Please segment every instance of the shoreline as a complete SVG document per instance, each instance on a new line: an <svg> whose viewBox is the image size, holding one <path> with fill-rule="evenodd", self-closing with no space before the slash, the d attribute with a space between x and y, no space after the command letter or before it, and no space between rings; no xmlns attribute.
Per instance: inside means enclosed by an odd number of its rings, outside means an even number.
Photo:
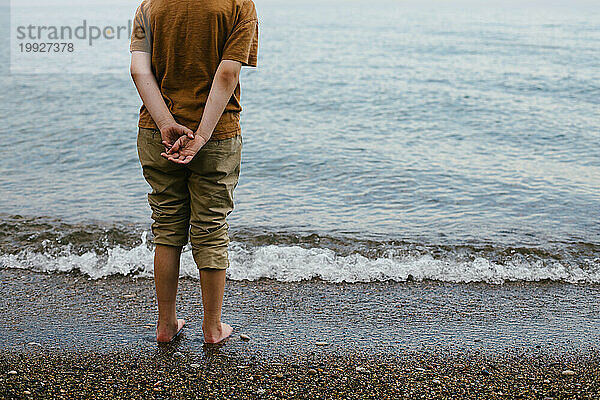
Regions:
<svg viewBox="0 0 600 400"><path fill-rule="evenodd" d="M335 284L321 282L285 283L273 281L241 282L227 281L223 319L234 326L234 334L224 345L204 345L200 329L201 305L199 282L188 278L180 281L178 313L188 321L183 335L173 344L159 345L153 340L155 313L153 280L119 276L91 281L81 274L47 274L15 269L0 269L0 357L0 398L185 398L289 398L526 399L592 399L600 397L600 314L590 298L600 297L600 287L557 283L488 285L430 282ZM250 335L250 341L241 340L240 334Z"/></svg>
<svg viewBox="0 0 600 400"><path fill-rule="evenodd" d="M234 344L228 346L234 351L251 351L266 357L322 350L316 343L325 341L340 354L358 349L369 353L392 354L415 350L450 349L491 353L504 350L541 348L551 353L600 349L600 311L591 299L600 298L600 286L556 283L514 283L499 285L480 283L458 284L438 282L380 282L353 284L335 284L318 281L291 283L264 280L239 282L228 280L224 298L223 319L234 327L234 335L246 334L254 339L246 345ZM0 302L0 348L6 351L18 350L31 341L56 350L111 351L117 346L147 349L155 345L153 334L156 319L154 283L151 279L117 275L95 281L76 273L38 273L27 270L0 268L0 288L4 295ZM202 347L202 302L199 280L181 278L178 293L178 315L187 321L183 336L192 349Z"/></svg>

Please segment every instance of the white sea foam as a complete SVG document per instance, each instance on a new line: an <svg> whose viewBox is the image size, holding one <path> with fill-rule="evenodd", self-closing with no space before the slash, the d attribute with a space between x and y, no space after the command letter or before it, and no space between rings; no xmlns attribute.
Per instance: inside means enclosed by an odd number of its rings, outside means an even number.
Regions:
<svg viewBox="0 0 600 400"><path fill-rule="evenodd" d="M376 259L371 259L358 254L342 256L327 248L305 248L297 246L269 245L255 247L233 241L230 246L231 266L228 271L228 278L235 280L254 280L265 278L288 282L296 282L316 278L329 282L405 281L411 279L418 281L427 279L449 282L484 282L499 284L508 281L532 281L549 280L576 283L600 283L600 259L588 260L583 267L553 262L541 262L514 261L499 264L480 257L466 263L434 258L428 254L416 257L398 256L391 253ZM79 271L93 279L114 275L132 275L140 277L152 277L153 249L148 245L145 232L140 245L131 249L116 247L109 249L105 255L89 252L79 255L72 253L68 247L58 254L23 251L18 254L0 254L0 267L27 269L40 272L62 272ZM183 252L180 276L198 278L198 273L190 251Z"/></svg>

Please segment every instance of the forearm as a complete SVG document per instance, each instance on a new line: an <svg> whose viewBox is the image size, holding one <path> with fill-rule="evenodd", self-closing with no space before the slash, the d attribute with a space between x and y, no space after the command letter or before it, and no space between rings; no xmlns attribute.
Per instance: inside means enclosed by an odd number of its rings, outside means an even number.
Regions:
<svg viewBox="0 0 600 400"><path fill-rule="evenodd" d="M235 89L238 83L238 76L232 77L224 77L217 74L214 79L211 88L203 113L201 121L197 130L196 134L201 136L207 141L209 140Z"/></svg>
<svg viewBox="0 0 600 400"><path fill-rule="evenodd" d="M159 129L174 123L175 122L173 117L166 105L155 78L152 73L144 72L132 73L133 80L140 96L143 102Z"/></svg>

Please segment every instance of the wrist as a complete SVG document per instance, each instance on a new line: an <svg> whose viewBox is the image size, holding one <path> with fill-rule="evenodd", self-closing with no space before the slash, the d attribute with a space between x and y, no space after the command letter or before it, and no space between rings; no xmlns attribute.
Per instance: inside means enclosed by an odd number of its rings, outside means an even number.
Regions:
<svg viewBox="0 0 600 400"><path fill-rule="evenodd" d="M156 122L158 129L162 132L176 124L176 123L172 116L169 118L167 117Z"/></svg>
<svg viewBox="0 0 600 400"><path fill-rule="evenodd" d="M204 131L199 127L195 133L194 134L195 137L200 137L205 143L209 141L212 135L212 132L206 132Z"/></svg>

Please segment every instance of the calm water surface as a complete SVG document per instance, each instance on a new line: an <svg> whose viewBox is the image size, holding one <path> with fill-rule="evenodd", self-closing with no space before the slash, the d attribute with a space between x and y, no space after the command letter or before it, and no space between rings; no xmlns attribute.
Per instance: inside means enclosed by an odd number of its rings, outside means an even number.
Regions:
<svg viewBox="0 0 600 400"><path fill-rule="evenodd" d="M261 31L260 68L242 72L244 148L242 174L230 223L238 238L239 265L258 269L247 277L288 278L277 275L282 263L298 269L290 279L321 277L318 265L350 266L334 280L404 279L425 270L424 278L456 280L472 273L475 280L551 278L600 282L600 8L441 8L405 6L398 3L279 5L257 1ZM0 174L4 237L1 247L5 265L35 265L32 257L87 242L68 257L96 249L80 230L106 237L105 223L131 233L115 239L109 234L108 245L132 249L151 222L145 195L149 189L141 175L135 147L137 113L140 102L125 65L123 71L107 74L18 74L2 76ZM377 263L389 248L396 263L383 267ZM477 274L479 258L495 263L488 272ZM417 253L409 269L396 258L410 255L416 245ZM506 258L515 252L528 260L519 266ZM467 255L449 268L447 258L458 259L466 251ZM552 276L556 261L565 273ZM429 256L427 265L413 263ZM23 221L14 219L15 214L29 217ZM14 226L21 236L10 236ZM347 259L362 254L366 260ZM39 237L27 241L34 231Z"/></svg>

